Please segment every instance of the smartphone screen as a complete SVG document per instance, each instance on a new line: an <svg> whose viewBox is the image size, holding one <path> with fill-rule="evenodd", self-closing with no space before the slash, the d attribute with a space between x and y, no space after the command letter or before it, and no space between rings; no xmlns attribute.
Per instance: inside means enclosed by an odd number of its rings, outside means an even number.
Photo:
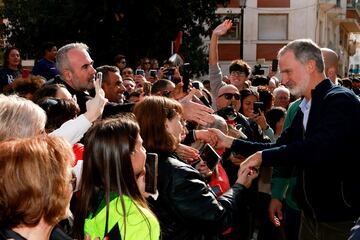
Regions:
<svg viewBox="0 0 360 240"><path fill-rule="evenodd" d="M145 191L152 194L155 194L157 189L157 185L158 165L158 155L155 153L147 153L146 156L145 169L146 167L145 182Z"/></svg>
<svg viewBox="0 0 360 240"><path fill-rule="evenodd" d="M135 74L136 75L140 75L145 76L144 70L142 69L136 69Z"/></svg>
<svg viewBox="0 0 360 240"><path fill-rule="evenodd" d="M150 70L149 73L151 77L156 77L157 73L157 70Z"/></svg>
<svg viewBox="0 0 360 240"><path fill-rule="evenodd" d="M278 60L277 59L273 59L272 62L272 66L271 71L276 72L277 72L278 68Z"/></svg>
<svg viewBox="0 0 360 240"><path fill-rule="evenodd" d="M193 82L192 85L194 88L199 89L200 89L200 87L199 82Z"/></svg>
<svg viewBox="0 0 360 240"><path fill-rule="evenodd" d="M200 156L201 159L206 162L208 168L213 171L220 159L220 157L210 144L205 144L205 145L201 151Z"/></svg>
<svg viewBox="0 0 360 240"><path fill-rule="evenodd" d="M184 93L188 92L190 80L190 64L188 63L184 63L183 68L183 91Z"/></svg>
<svg viewBox="0 0 360 240"><path fill-rule="evenodd" d="M260 113L260 110L263 111L264 103L262 102L254 102L253 110L254 114L256 114Z"/></svg>

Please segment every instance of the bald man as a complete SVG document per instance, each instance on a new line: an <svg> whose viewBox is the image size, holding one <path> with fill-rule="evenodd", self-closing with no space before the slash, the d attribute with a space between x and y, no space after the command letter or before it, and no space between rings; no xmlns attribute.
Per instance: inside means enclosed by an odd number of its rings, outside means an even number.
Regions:
<svg viewBox="0 0 360 240"><path fill-rule="evenodd" d="M231 84L230 84L222 86L219 90L218 93L216 100L216 109L218 110L226 107L232 105L237 112L238 112L240 108L241 104L240 103L240 94L238 88Z"/></svg>
<svg viewBox="0 0 360 240"><path fill-rule="evenodd" d="M325 70L326 77L330 79L333 83L338 85L337 71L338 63L338 56L336 52L331 49L327 48L321 48L321 52L323 56L324 60Z"/></svg>

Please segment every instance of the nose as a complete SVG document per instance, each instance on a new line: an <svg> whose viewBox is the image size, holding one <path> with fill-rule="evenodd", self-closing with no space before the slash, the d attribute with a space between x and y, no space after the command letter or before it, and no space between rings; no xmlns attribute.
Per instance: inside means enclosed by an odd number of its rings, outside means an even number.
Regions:
<svg viewBox="0 0 360 240"><path fill-rule="evenodd" d="M122 93L123 93L127 90L125 86L122 84L121 83L120 88Z"/></svg>
<svg viewBox="0 0 360 240"><path fill-rule="evenodd" d="M284 85L286 85L286 84L289 80L288 75L286 73L282 73L281 76L280 83Z"/></svg>
<svg viewBox="0 0 360 240"><path fill-rule="evenodd" d="M90 67L88 68L91 74L96 74L97 71L96 70L93 66L94 65L90 65Z"/></svg>

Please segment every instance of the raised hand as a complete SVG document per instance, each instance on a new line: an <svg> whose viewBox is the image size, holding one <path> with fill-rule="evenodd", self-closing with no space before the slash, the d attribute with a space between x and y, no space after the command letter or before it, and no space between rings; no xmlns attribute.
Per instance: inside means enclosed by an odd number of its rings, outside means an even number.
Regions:
<svg viewBox="0 0 360 240"><path fill-rule="evenodd" d="M223 20L225 21L219 25L214 29L213 34L218 35L216 36L221 36L225 34L226 34L226 33L232 26L232 21L228 19L225 19L227 20Z"/></svg>
<svg viewBox="0 0 360 240"><path fill-rule="evenodd" d="M105 94L101 86L101 81L100 79L96 79L94 84L95 88L95 93L96 93L94 98L86 102L86 107L87 111L84 114L87 119L91 122L92 122L99 118L102 114L105 104L109 101L105 98Z"/></svg>

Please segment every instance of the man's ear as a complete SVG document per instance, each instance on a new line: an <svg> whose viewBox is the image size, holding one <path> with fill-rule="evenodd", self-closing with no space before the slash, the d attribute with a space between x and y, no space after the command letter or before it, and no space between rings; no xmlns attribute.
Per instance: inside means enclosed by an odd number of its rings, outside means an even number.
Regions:
<svg viewBox="0 0 360 240"><path fill-rule="evenodd" d="M316 61L312 59L310 61L309 59L306 65L306 68L309 73L311 73L315 71L316 71Z"/></svg>
<svg viewBox="0 0 360 240"><path fill-rule="evenodd" d="M65 80L68 82L71 82L72 80L72 72L69 70L65 69L63 73L64 79Z"/></svg>

